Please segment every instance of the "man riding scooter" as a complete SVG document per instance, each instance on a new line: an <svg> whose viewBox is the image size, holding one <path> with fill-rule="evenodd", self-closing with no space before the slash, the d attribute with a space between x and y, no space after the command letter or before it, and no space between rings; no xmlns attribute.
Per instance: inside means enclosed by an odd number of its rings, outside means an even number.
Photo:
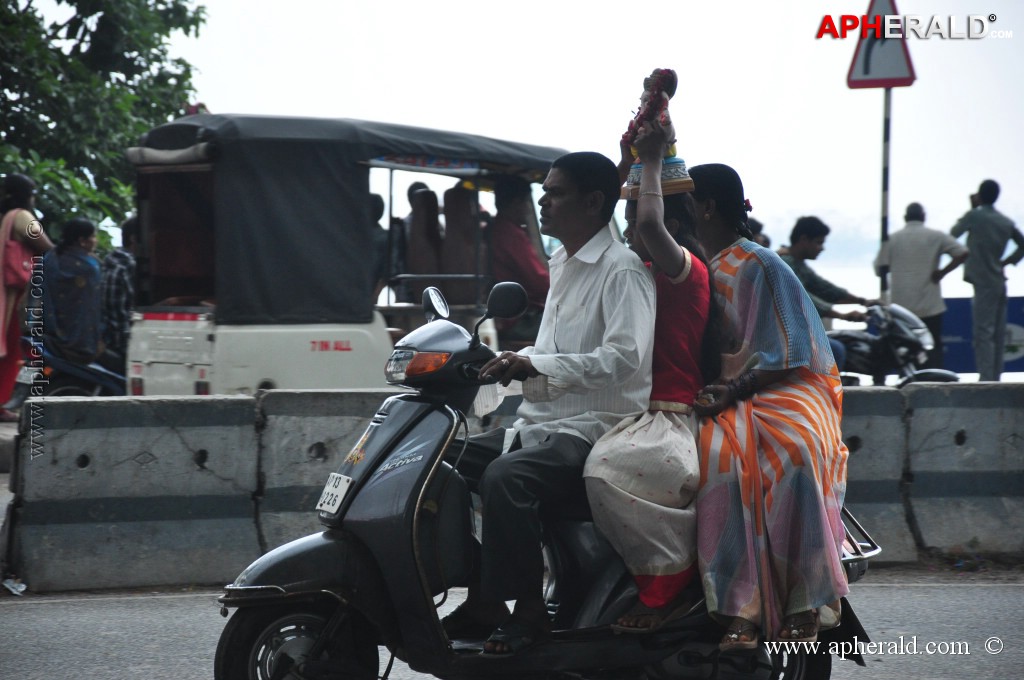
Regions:
<svg viewBox="0 0 1024 680"><path fill-rule="evenodd" d="M620 194L620 179L614 162L597 153L571 153L555 160L543 185L544 194L539 201L541 232L560 240L563 246L551 257L551 287L536 343L517 354L505 351L482 367L481 380L497 380L507 387L513 379L523 379L523 396L510 452L493 458L480 475L461 463L458 470L471 479L476 478L483 505L483 535L479 582L471 585L466 602L442 622L450 638L491 629L483 653L494 655L513 654L547 637L551 626L542 593L541 513L550 514L552 507L588 507L582 469L593 443L625 416L646 410L651 386L650 374L655 310L653 281L642 263L627 247L613 239L607 226ZM511 616L503 602L516 600Z"/></svg>

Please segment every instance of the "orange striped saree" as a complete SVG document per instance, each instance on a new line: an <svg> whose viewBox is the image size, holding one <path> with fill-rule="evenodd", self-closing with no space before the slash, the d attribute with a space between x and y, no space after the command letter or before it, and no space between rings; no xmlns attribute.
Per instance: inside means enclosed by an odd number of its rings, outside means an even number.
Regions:
<svg viewBox="0 0 1024 680"><path fill-rule="evenodd" d="M724 313L726 335L732 334L735 350L723 356L723 379L730 379L751 368L791 371L787 377L711 418L703 418L700 429L701 482L697 500L698 562L710 613L726 620L738 615L759 624L766 639L774 639L785 615L834 604L849 591L838 552L845 533L840 514L845 490L847 450L841 439L841 386L821 320L792 270L774 253L743 239L712 259L715 296Z"/></svg>

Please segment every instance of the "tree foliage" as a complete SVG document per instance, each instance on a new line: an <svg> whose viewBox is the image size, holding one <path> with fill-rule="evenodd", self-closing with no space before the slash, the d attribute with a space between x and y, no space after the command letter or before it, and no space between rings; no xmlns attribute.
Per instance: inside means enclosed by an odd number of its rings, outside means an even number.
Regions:
<svg viewBox="0 0 1024 680"><path fill-rule="evenodd" d="M71 16L63 21L45 17L31 0L0 0L0 171L26 173L39 184L38 208L49 227L57 226L73 215L83 215L98 222L106 216L118 223L132 210L134 172L123 154L144 132L181 114L193 93L191 67L186 61L169 55L169 39L177 30L196 37L205 19L205 8L192 6L191 0L56 0L57 10Z"/></svg>

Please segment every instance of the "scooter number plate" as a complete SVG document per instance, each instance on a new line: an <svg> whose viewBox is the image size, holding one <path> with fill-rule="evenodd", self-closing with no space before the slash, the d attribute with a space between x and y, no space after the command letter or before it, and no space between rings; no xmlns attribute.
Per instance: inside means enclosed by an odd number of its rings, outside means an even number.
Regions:
<svg viewBox="0 0 1024 680"><path fill-rule="evenodd" d="M319 501L316 506L316 510L328 513L336 513L348 490L352 482L352 478L336 473L331 473Z"/></svg>
<svg viewBox="0 0 1024 680"><path fill-rule="evenodd" d="M27 366L22 366L19 371L16 378L16 382L20 384L33 384L33 369Z"/></svg>

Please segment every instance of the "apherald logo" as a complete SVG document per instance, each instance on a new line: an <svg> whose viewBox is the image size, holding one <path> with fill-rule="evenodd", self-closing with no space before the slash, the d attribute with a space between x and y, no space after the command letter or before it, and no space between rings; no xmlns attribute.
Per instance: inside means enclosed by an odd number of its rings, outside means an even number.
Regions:
<svg viewBox="0 0 1024 680"><path fill-rule="evenodd" d="M922 39L937 37L943 39L981 39L991 35L995 37L1012 37L1012 31L990 31L988 27L998 19L995 14L986 15L968 15L965 19L951 16L887 15L842 15L837 18L827 14L822 20L815 38L820 39L827 35L833 38L844 39L851 35L860 38L867 38L872 35L877 39L898 39L913 36Z"/></svg>

